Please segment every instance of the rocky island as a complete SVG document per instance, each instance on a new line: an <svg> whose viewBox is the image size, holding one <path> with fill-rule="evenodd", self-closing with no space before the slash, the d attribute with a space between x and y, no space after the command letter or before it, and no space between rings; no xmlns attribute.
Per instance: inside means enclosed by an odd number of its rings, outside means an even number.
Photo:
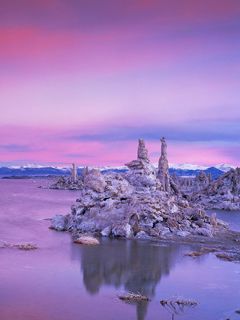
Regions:
<svg viewBox="0 0 240 320"><path fill-rule="evenodd" d="M192 203L198 204L202 206L205 210L225 210L229 211L240 210L240 168L235 168L237 169L232 169L227 172L214 180L211 177L211 176L202 171L195 177L185 177L173 176L173 180L182 194Z"/></svg>
<svg viewBox="0 0 240 320"><path fill-rule="evenodd" d="M53 218L51 228L58 230L70 231L75 238L81 234L92 234L107 237L114 237L144 239L165 239L174 236L178 237L199 236L211 238L227 229L225 224L219 220L215 216L209 217L197 202L189 201L183 196L181 191L170 175L168 170L167 147L166 141L163 137L161 140L161 152L157 169L151 164L145 144L144 140L140 139L138 143L137 159L126 164L129 170L123 173L118 173L102 174L99 170L93 169L89 170L86 168L81 176L76 179L79 189L79 195L69 214L65 216L58 215Z"/></svg>
<svg viewBox="0 0 240 320"><path fill-rule="evenodd" d="M240 168L235 168L237 169L232 169L221 176L216 180L211 182L204 188L199 192L194 192L191 196L191 200L199 204L206 209L216 209L233 211L234 210L240 210Z"/></svg>
<svg viewBox="0 0 240 320"><path fill-rule="evenodd" d="M68 177L61 176L55 183L51 184L49 188L51 189L68 190L77 190L82 189L83 185L83 181L82 181L81 177L78 176L76 164L74 162L72 165L71 171L71 175L72 176Z"/></svg>

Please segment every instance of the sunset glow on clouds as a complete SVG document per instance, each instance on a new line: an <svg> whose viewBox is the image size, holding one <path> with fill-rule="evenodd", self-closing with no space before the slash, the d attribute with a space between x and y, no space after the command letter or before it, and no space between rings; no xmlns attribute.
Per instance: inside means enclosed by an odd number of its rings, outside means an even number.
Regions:
<svg viewBox="0 0 240 320"><path fill-rule="evenodd" d="M117 0L113 1L107 0L62 0L34 1L0 0L0 104L1 108L0 127L0 162L53 162L98 165L119 165L135 157L137 137L145 138L153 161L157 160L159 149L159 137L165 135L169 143L169 160L175 163L185 162L202 164L227 163L240 164L240 148L240 5L239 0L208 0L201 1L179 0Z"/></svg>

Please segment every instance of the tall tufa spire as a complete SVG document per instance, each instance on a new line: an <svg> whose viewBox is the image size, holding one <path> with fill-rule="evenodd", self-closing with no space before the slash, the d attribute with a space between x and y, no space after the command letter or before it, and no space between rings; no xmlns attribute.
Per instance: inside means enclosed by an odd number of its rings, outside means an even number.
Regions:
<svg viewBox="0 0 240 320"><path fill-rule="evenodd" d="M145 141L143 139L139 139L138 142L138 149L137 156L138 160L142 160L149 163L150 161L148 156L148 152L145 145Z"/></svg>
<svg viewBox="0 0 240 320"><path fill-rule="evenodd" d="M166 141L164 137L162 137L160 141L161 141L161 154L158 165L158 175L157 175L163 187L163 190L167 192L170 192L170 182L169 169L167 155L167 145Z"/></svg>
<svg viewBox="0 0 240 320"><path fill-rule="evenodd" d="M76 182L77 180L77 171L76 164L74 163L72 163L71 176L72 182Z"/></svg>

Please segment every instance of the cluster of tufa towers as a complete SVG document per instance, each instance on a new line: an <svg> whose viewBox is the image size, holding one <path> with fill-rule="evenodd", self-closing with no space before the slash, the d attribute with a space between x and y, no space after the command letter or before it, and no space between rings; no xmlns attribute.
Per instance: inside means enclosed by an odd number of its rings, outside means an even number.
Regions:
<svg viewBox="0 0 240 320"><path fill-rule="evenodd" d="M158 163L157 177L161 183L164 191L169 192L170 192L171 186L170 188L170 183L169 168L167 156L167 145L166 141L164 137L160 138L161 144L161 152L160 157ZM139 139L138 144L137 158L138 160L146 162L146 163L150 163L148 152L146 148L145 143L143 139Z"/></svg>
<svg viewBox="0 0 240 320"><path fill-rule="evenodd" d="M157 177L161 183L164 191L169 192L170 192L171 186L170 188L170 183L169 168L167 156L167 145L166 141L164 137L160 138L161 144L161 152L158 164ZM148 151L145 145L145 141L143 139L139 139L138 141L137 160L132 161L132 162L126 165L130 168L132 167L130 166L136 166L138 161L150 164L150 160L148 155ZM76 183L78 179L77 168L75 163L72 164L71 175L71 179L73 183Z"/></svg>

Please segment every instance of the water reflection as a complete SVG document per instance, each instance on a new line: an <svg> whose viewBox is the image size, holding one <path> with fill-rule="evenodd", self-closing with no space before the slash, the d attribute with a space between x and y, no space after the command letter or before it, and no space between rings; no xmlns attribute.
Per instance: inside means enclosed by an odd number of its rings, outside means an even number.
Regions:
<svg viewBox="0 0 240 320"><path fill-rule="evenodd" d="M72 259L80 259L84 285L89 294L97 294L102 286L109 285L119 289L124 288L125 292L140 293L151 298L155 295L155 290L157 285L163 276L167 276L179 257L180 251L180 247L176 245L160 246L156 244L150 244L146 242L110 240L106 240L99 246L93 247L81 246L83 247L72 246ZM136 303L137 320L144 320L147 311L148 303L141 303Z"/></svg>

